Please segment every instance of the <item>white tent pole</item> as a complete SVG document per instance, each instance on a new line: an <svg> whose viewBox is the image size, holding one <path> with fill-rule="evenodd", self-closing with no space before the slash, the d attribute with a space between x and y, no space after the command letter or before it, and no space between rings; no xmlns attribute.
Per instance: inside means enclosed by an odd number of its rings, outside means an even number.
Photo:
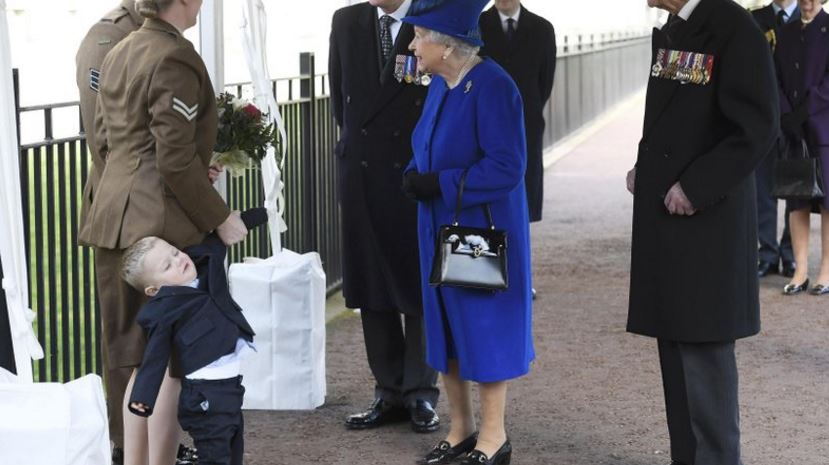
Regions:
<svg viewBox="0 0 829 465"><path fill-rule="evenodd" d="M204 0L200 14L199 25L200 53L210 76L216 94L223 92L225 84L224 65L224 41L223 0ZM214 187L226 201L227 185L227 176L220 176Z"/></svg>

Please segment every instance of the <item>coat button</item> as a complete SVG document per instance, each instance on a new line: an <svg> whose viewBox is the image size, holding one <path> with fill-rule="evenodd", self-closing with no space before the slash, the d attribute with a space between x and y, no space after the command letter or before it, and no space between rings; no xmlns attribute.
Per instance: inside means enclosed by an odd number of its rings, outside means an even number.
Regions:
<svg viewBox="0 0 829 465"><path fill-rule="evenodd" d="M398 162L399 163L394 163L393 165L395 169L400 169L402 166L402 164Z"/></svg>
<svg viewBox="0 0 829 465"><path fill-rule="evenodd" d="M400 135L400 130L396 130L392 132L394 137L399 137Z"/></svg>
<svg viewBox="0 0 829 465"><path fill-rule="evenodd" d="M663 156L667 159L668 158L670 158L670 154L666 152Z"/></svg>
<svg viewBox="0 0 829 465"><path fill-rule="evenodd" d="M363 136L367 136L368 135L368 131L364 128L362 130L361 128L361 133Z"/></svg>
<svg viewBox="0 0 829 465"><path fill-rule="evenodd" d="M368 166L368 162L364 160L362 162L361 160L361 165L363 168L367 168Z"/></svg>
<svg viewBox="0 0 829 465"><path fill-rule="evenodd" d="M793 97L796 99L798 98L798 94L799 95L797 90L796 89L793 93Z"/></svg>
<svg viewBox="0 0 829 465"><path fill-rule="evenodd" d="M346 103L349 104L351 103L351 97L349 94L346 98Z"/></svg>
<svg viewBox="0 0 829 465"><path fill-rule="evenodd" d="M799 62L795 62L794 67L795 65L795 69L799 70L800 69L800 65Z"/></svg>
<svg viewBox="0 0 829 465"><path fill-rule="evenodd" d="M416 99L415 102L415 106L419 106L418 107L422 105L422 99Z"/></svg>

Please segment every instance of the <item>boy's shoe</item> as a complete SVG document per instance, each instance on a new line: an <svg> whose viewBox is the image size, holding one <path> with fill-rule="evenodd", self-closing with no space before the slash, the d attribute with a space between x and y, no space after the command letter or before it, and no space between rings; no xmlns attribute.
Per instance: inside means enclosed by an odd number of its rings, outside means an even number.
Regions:
<svg viewBox="0 0 829 465"><path fill-rule="evenodd" d="M197 450L184 445L180 443L177 456L176 465L194 465L198 464L198 457Z"/></svg>

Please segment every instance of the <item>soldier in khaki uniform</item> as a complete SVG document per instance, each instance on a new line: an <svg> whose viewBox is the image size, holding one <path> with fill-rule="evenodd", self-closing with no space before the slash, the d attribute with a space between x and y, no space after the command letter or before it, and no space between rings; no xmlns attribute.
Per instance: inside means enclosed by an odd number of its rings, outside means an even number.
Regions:
<svg viewBox="0 0 829 465"><path fill-rule="evenodd" d="M76 77L80 98L80 111L88 147L94 150L94 125L95 107L98 94L101 65L106 55L115 45L141 26L143 19L136 11L134 0L122 0L120 5L106 14L95 24L91 27L81 44L76 56ZM102 350L105 372L105 382L108 406L110 440L114 443L113 463L121 463L123 452L123 424L122 407L124 394L132 369L111 365L109 357L109 333L106 328L103 335ZM90 169L83 197L80 222L82 229L85 225L90 204L104 166L104 161L100 154L93 151L92 156L93 165ZM108 285L119 292L103 293L127 304L131 298L140 303L141 296L119 280L112 280ZM102 295L100 286L98 293Z"/></svg>
<svg viewBox="0 0 829 465"><path fill-rule="evenodd" d="M124 285L117 276L123 250L142 238L151 235L161 237L180 249L200 243L206 234L214 229L226 244L231 245L243 239L247 231L238 214L231 212L208 178L208 170L217 131L217 113L213 87L203 62L191 44L180 32L195 25L202 0L138 0L136 10L147 19L139 30L117 44L105 58L100 70L93 153L99 154L104 167L79 237L82 243L96 247L97 276L99 281L102 321L109 344L108 357L113 366L136 367L141 363L146 339L134 320L141 303L119 296ZM125 415L125 464L169 465L174 462L177 439L176 404L181 383L168 375L162 384L153 418L149 421L134 415Z"/></svg>

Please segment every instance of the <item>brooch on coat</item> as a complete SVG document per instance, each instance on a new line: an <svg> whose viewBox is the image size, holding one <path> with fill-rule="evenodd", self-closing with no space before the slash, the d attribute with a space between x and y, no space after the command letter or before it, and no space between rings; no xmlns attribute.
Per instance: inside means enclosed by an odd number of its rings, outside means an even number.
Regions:
<svg viewBox="0 0 829 465"><path fill-rule="evenodd" d="M707 85L710 81L712 76L714 65L714 56L706 54L686 51L681 51L666 49L659 49L657 55L656 59L651 71L651 77L678 81L683 84L690 83L700 85Z"/></svg>
<svg viewBox="0 0 829 465"><path fill-rule="evenodd" d="M767 40L771 47L772 51L774 51L776 47L777 41L776 33L774 29L771 29L767 31L766 30L765 37Z"/></svg>
<svg viewBox="0 0 829 465"><path fill-rule="evenodd" d="M427 86L431 83L431 76L428 74L419 72L417 65L418 61L417 57L409 55L397 55L395 61L394 75L398 82L405 82L408 84L413 84Z"/></svg>

